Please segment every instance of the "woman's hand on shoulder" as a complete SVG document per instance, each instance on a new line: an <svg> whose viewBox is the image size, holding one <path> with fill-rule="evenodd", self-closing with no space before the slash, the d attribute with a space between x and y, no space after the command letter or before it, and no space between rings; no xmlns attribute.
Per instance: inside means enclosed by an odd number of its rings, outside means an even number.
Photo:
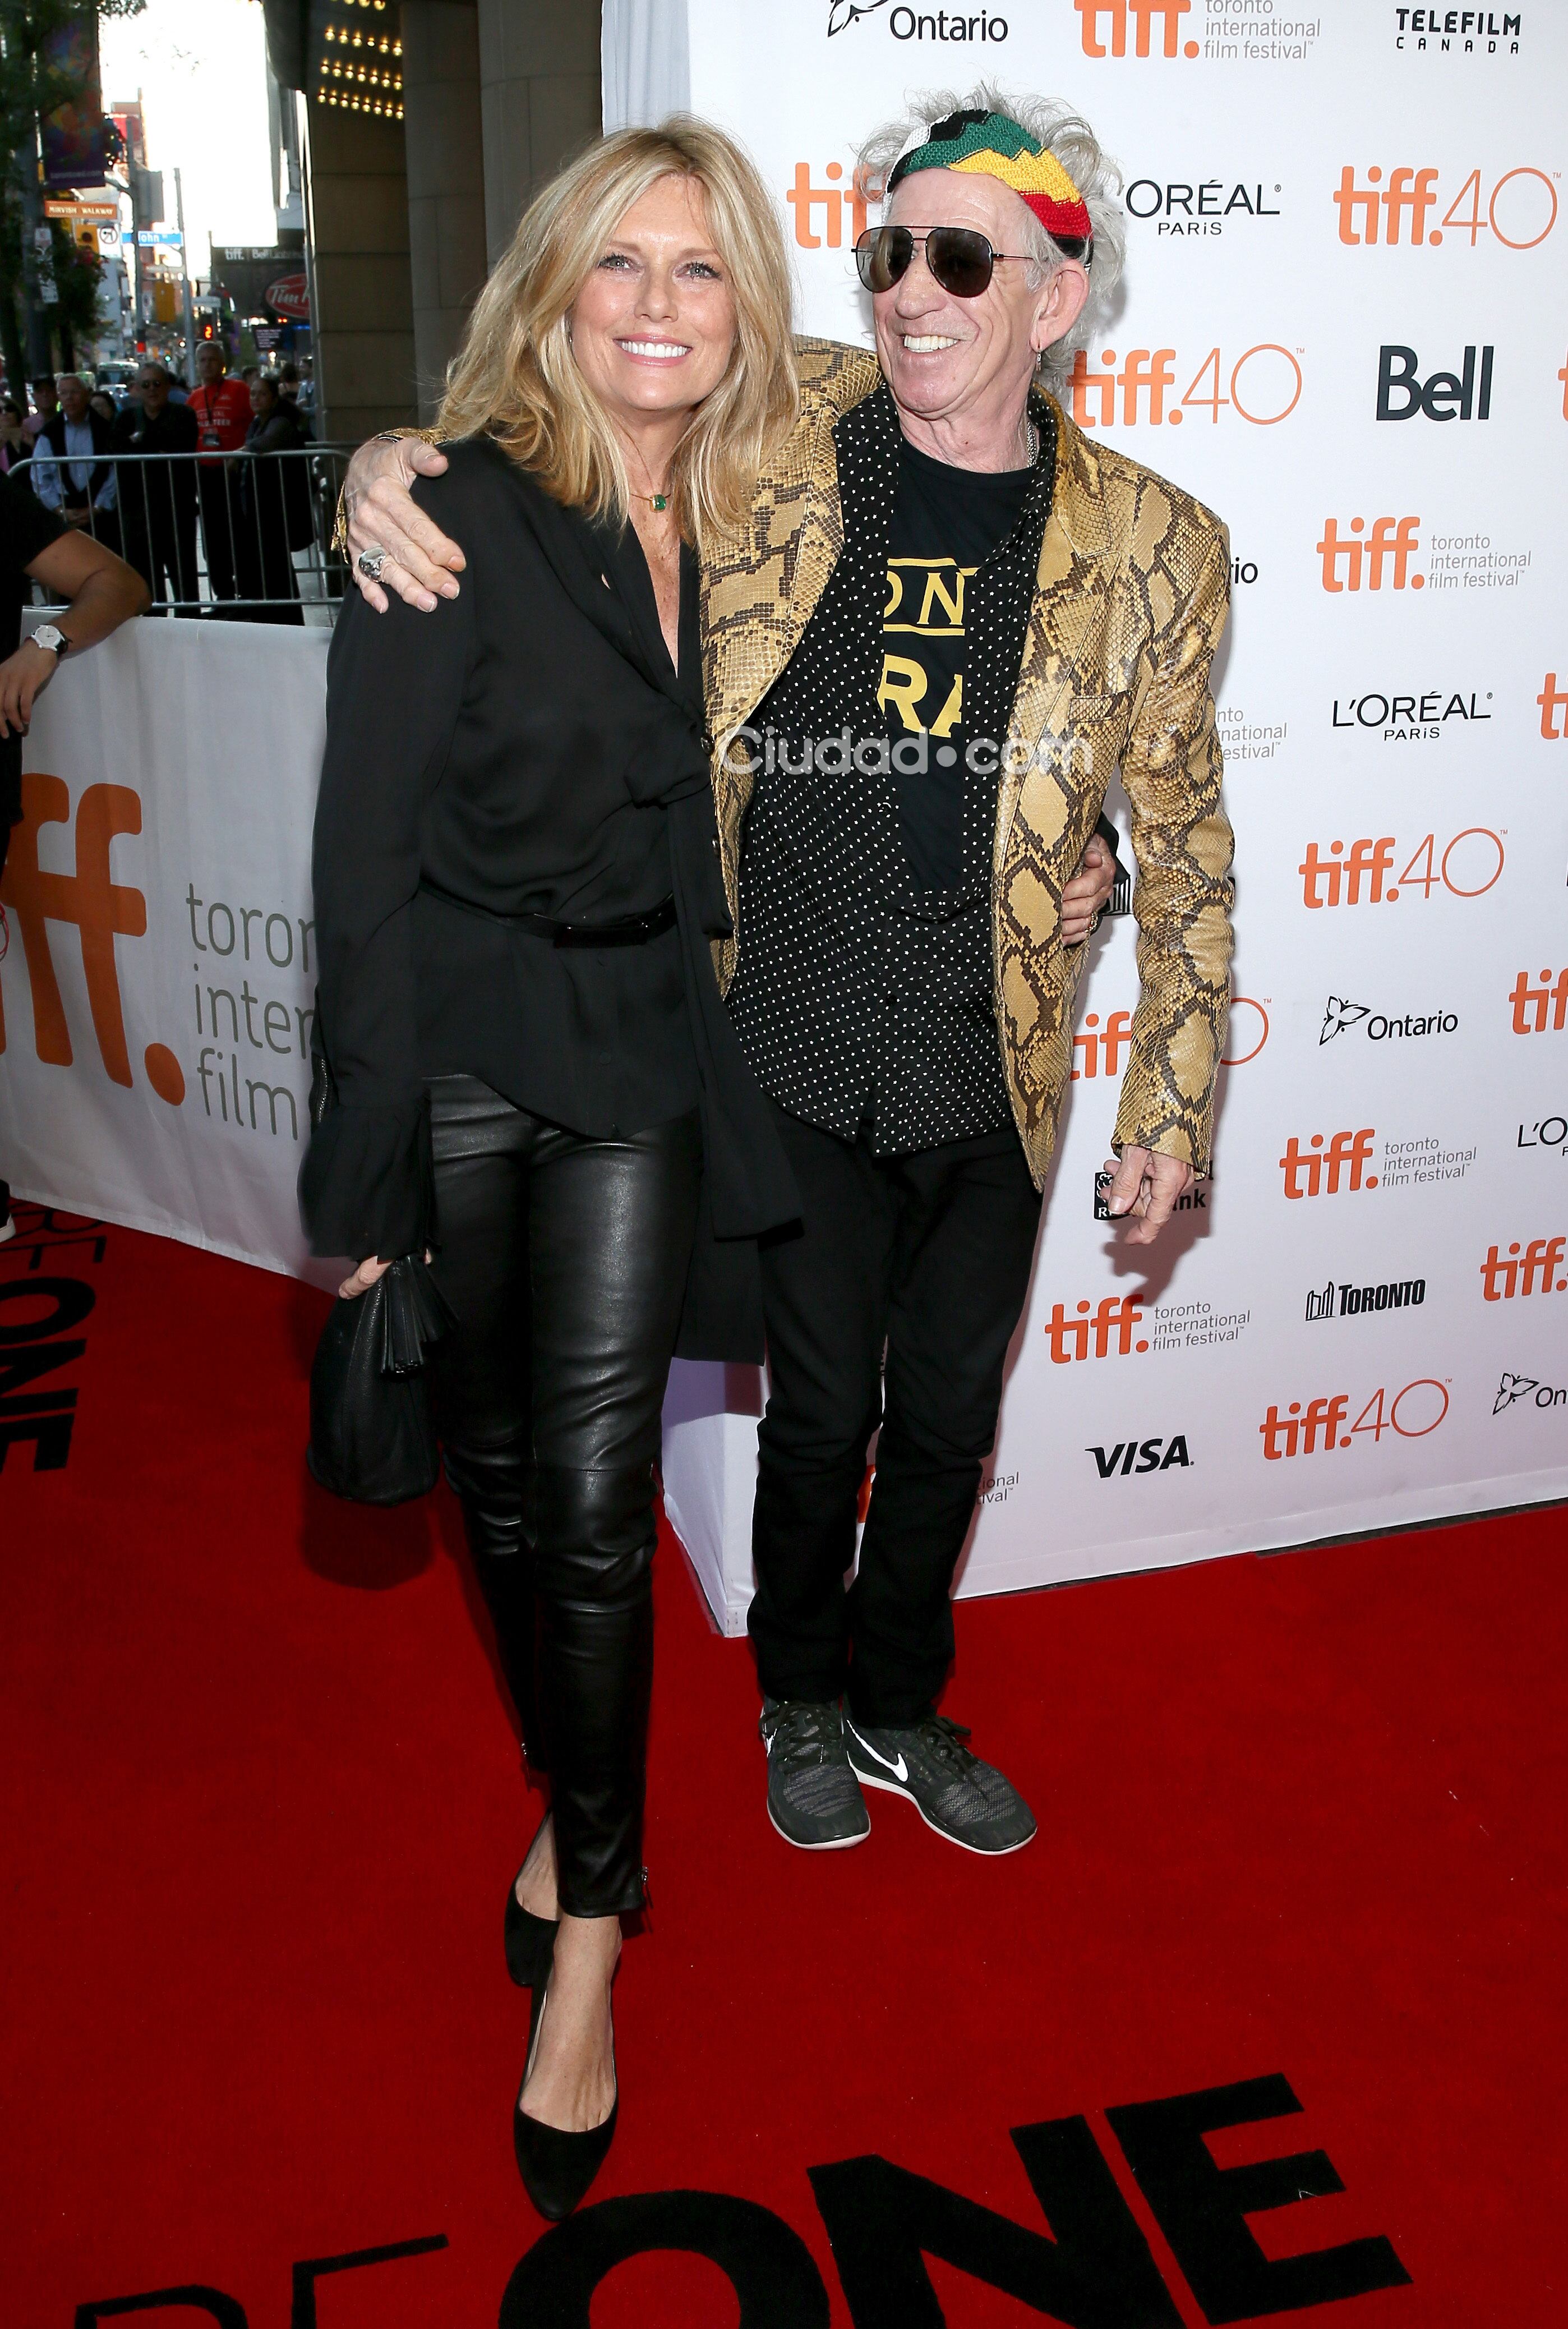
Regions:
<svg viewBox="0 0 1568 2329"><path fill-rule="evenodd" d="M388 588L421 612L434 611L439 599L458 596L457 574L466 566L464 552L415 504L409 489L418 476L440 476L447 467L446 457L438 448L415 437L389 440L375 437L361 446L352 458L344 483L344 514L349 553L355 583L369 604L380 614L388 610ZM361 556L384 552L378 577L372 579L360 565Z"/></svg>

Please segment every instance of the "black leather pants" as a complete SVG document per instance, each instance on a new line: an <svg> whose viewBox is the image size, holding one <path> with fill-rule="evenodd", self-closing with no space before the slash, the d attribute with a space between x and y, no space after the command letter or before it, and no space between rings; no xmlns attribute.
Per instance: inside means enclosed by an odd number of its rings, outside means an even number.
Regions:
<svg viewBox="0 0 1568 2329"><path fill-rule="evenodd" d="M434 1386L447 1474L458 1496L530 1760L550 1770L560 1906L575 1916L631 1912L643 1903L642 1830L652 1647L651 1566L655 1540L653 1480L663 1397L690 1255L701 1171L701 1137L696 1112L626 1138L597 1140L563 1131L511 1106L477 1079L455 1075L429 1080L438 1240L433 1271L459 1323L435 1349Z"/></svg>

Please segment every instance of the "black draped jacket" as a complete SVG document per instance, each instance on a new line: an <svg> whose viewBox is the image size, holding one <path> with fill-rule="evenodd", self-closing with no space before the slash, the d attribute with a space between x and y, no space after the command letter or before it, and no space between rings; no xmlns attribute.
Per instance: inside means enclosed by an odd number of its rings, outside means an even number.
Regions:
<svg viewBox="0 0 1568 2329"><path fill-rule="evenodd" d="M718 866L701 690L695 559L683 554L679 672L671 664L636 534L563 509L493 445L476 439L447 448L447 474L416 486L416 499L466 553L459 596L424 616L395 599L382 617L349 594L329 656L327 732L314 851L320 1029L337 1097L314 1134L302 1178L302 1209L316 1252L392 1258L440 1238L429 1174L426 1078L454 1072L476 1075L516 1106L594 1138L626 1136L700 1106L705 1147L704 1219L680 1347L690 1356L759 1357L761 1338L744 1256L724 1252L799 1212L786 1165L718 996L708 939L728 930ZM561 948L494 918L531 914L577 925L623 921L674 896L677 927L637 947Z"/></svg>

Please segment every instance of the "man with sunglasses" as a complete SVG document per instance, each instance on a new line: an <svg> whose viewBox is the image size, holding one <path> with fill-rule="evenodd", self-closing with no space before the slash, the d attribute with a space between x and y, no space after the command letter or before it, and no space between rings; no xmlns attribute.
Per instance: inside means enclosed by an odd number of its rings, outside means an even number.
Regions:
<svg viewBox="0 0 1568 2329"><path fill-rule="evenodd" d="M991 1855L1019 1848L1037 1828L1019 1794L934 1707L954 1653L950 1591L997 1423L1006 1353L1024 1306L1070 1051L1081 952L1071 946L1071 883L1118 770L1131 805L1141 988L1114 1138L1120 1153L1109 1204L1134 1245L1150 1244L1207 1162L1228 993L1230 856L1208 672L1228 607L1228 540L1210 512L1075 427L1037 376L1063 365L1092 293L1113 288L1120 250L1110 171L1084 124L985 91L936 120L898 124L865 149L887 211L856 251L872 303L877 354L803 344L801 420L765 467L745 541L706 550L703 606L720 848L738 936L722 950L729 1007L792 1163L803 1201L802 1229L761 1253L771 1390L760 1435L751 1629L763 1691L770 1818L803 1849L842 1848L869 1833L863 1787L903 1794L950 1841ZM435 471L438 456L405 448L356 457L349 545L385 551L380 576L418 604L449 588L458 555L386 476ZM880 1430L855 1584L846 1591L869 1444Z"/></svg>

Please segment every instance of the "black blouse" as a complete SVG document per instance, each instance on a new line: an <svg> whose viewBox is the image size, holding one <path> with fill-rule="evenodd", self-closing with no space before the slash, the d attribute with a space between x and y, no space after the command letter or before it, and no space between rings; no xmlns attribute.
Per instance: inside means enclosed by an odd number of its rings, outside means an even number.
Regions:
<svg viewBox="0 0 1568 2329"><path fill-rule="evenodd" d="M702 1103L711 1224L721 1237L751 1236L796 1210L762 1135L766 1119L719 1002L706 938L728 929L716 857L702 703L695 558L682 556L679 672L671 667L636 535L562 509L492 445L475 440L449 447L446 475L416 485L415 497L467 554L459 596L425 616L393 598L384 617L348 595L329 655L327 731L314 854L321 1030L339 1098L314 1136L301 1188L314 1249L358 1258L414 1251L431 1232L424 1079L459 1071L478 1076L516 1106L595 1138L632 1134ZM488 917L531 914L574 924L615 922L657 908L674 894L678 926L638 947L566 948Z"/></svg>

